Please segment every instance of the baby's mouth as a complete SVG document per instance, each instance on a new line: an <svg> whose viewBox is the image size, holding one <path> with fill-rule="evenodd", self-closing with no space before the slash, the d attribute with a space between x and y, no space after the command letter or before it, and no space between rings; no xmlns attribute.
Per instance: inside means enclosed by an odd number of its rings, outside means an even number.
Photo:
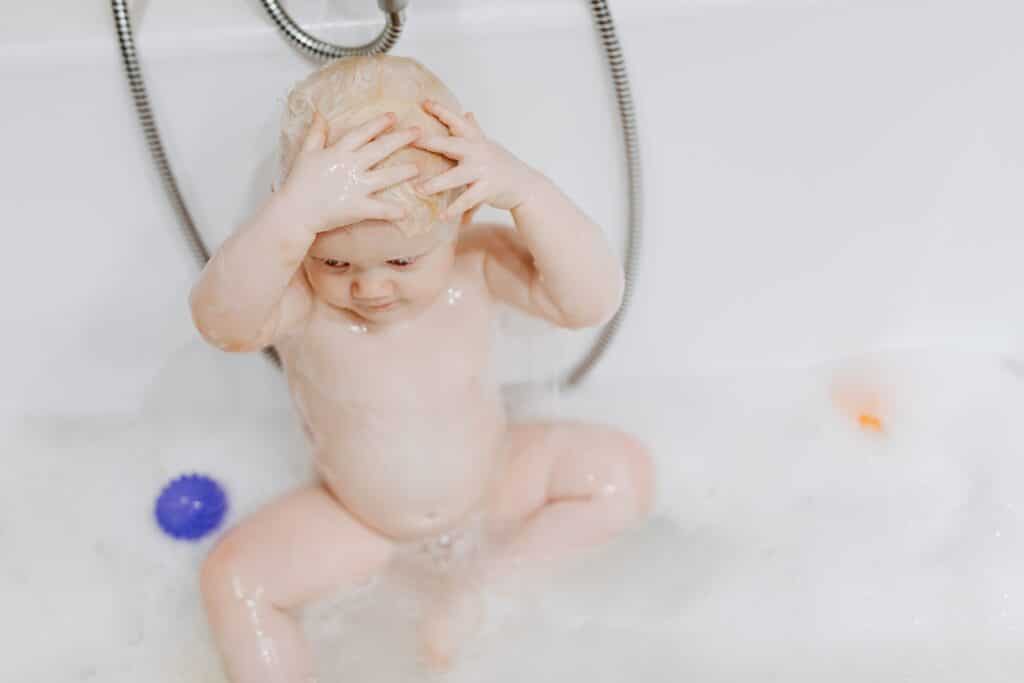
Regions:
<svg viewBox="0 0 1024 683"><path fill-rule="evenodd" d="M391 310L399 304L398 300L391 299L393 300L356 300L355 303L359 309L376 313Z"/></svg>

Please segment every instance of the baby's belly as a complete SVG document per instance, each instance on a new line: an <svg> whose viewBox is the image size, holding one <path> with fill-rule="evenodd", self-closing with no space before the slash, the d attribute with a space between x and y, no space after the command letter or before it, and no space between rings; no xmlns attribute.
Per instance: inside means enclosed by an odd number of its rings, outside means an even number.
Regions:
<svg viewBox="0 0 1024 683"><path fill-rule="evenodd" d="M396 539L412 539L439 533L452 527L477 508L498 467L505 424L503 408L498 393L477 387L475 391L463 391L407 400L382 403L337 403L308 422L317 468L329 489L358 520L383 534Z"/></svg>

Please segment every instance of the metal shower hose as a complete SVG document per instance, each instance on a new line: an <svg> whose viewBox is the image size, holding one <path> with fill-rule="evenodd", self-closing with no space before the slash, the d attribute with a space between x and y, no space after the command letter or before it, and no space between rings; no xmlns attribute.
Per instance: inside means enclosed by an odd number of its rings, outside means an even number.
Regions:
<svg viewBox="0 0 1024 683"><path fill-rule="evenodd" d="M560 383L565 389L577 385L597 363L609 346L620 327L631 302L637 274L642 232L642 180L639 147L633 102L624 60L610 11L605 0L588 0L592 16L605 50L615 89L626 152L628 191L628 223L624 261L625 284L622 303L617 313L604 327L593 345ZM179 219L184 235L201 266L209 260L209 251L195 225L170 168L151 109L135 47L126 0L111 0L114 22L126 73L137 112L148 147L159 172L163 186ZM375 39L361 46L349 47L337 46L320 40L301 29L280 6L277 0L261 0L268 13L279 28L299 49L317 58L326 60L355 55L369 55L387 52L398 40L404 24L404 9L409 0L377 0L387 19L384 28ZM275 365L280 366L280 360L272 348L264 351Z"/></svg>

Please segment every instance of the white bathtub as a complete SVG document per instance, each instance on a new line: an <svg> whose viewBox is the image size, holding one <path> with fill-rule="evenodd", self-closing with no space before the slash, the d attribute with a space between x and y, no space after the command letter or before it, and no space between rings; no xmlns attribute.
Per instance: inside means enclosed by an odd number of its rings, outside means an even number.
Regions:
<svg viewBox="0 0 1024 683"><path fill-rule="evenodd" d="M661 499L654 519L562 590L501 620L455 680L608 680L813 680L1014 681L1024 679L1021 491L1024 486L1024 391L1020 361L1024 325L1024 182L1023 5L1008 0L688 2L612 1L637 101L647 187L645 247L633 306L622 332L585 391L534 408L612 421L645 434L659 456ZM0 593L8 595L0 630L11 651L0 659L0 681L221 681L195 595L195 569L209 545L181 546L157 535L148 513L163 480L192 468L220 475L232 492L232 522L309 474L280 379L259 357L229 357L204 348L191 325L185 299L196 272L138 132L106 4L63 1L5 6L1 23L0 206L8 239L2 279L8 364L0 396L5 464L0 470ZM394 53L418 57L444 79L493 136L553 178L619 241L625 216L619 135L605 67L583 0L410 0L408 27ZM279 38L255 0L135 3L138 45L164 142L196 221L212 243L221 240L268 188L282 93L312 67ZM327 37L359 43L374 34L379 19L372 0L288 2L295 16ZM529 333L510 345L504 364L510 378L534 376L566 366L589 339ZM887 427L883 435L865 433L831 401L835 385L849 380L877 389ZM388 669L367 635L364 660L330 664L379 680L417 680ZM326 643L352 624L337 616Z"/></svg>

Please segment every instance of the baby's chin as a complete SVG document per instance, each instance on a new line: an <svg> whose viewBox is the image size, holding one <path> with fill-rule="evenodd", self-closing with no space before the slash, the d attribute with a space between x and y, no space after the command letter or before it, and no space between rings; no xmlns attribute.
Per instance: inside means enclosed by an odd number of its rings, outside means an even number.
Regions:
<svg viewBox="0 0 1024 683"><path fill-rule="evenodd" d="M382 307L363 307L349 304L346 308L347 312L360 321L369 325L382 326L394 325L410 321L418 317L430 305L421 303L400 300Z"/></svg>
<svg viewBox="0 0 1024 683"><path fill-rule="evenodd" d="M404 318L409 316L408 303L401 301L396 301L383 306L370 307L356 306L349 306L347 310L354 315L369 322L382 322L399 321Z"/></svg>

